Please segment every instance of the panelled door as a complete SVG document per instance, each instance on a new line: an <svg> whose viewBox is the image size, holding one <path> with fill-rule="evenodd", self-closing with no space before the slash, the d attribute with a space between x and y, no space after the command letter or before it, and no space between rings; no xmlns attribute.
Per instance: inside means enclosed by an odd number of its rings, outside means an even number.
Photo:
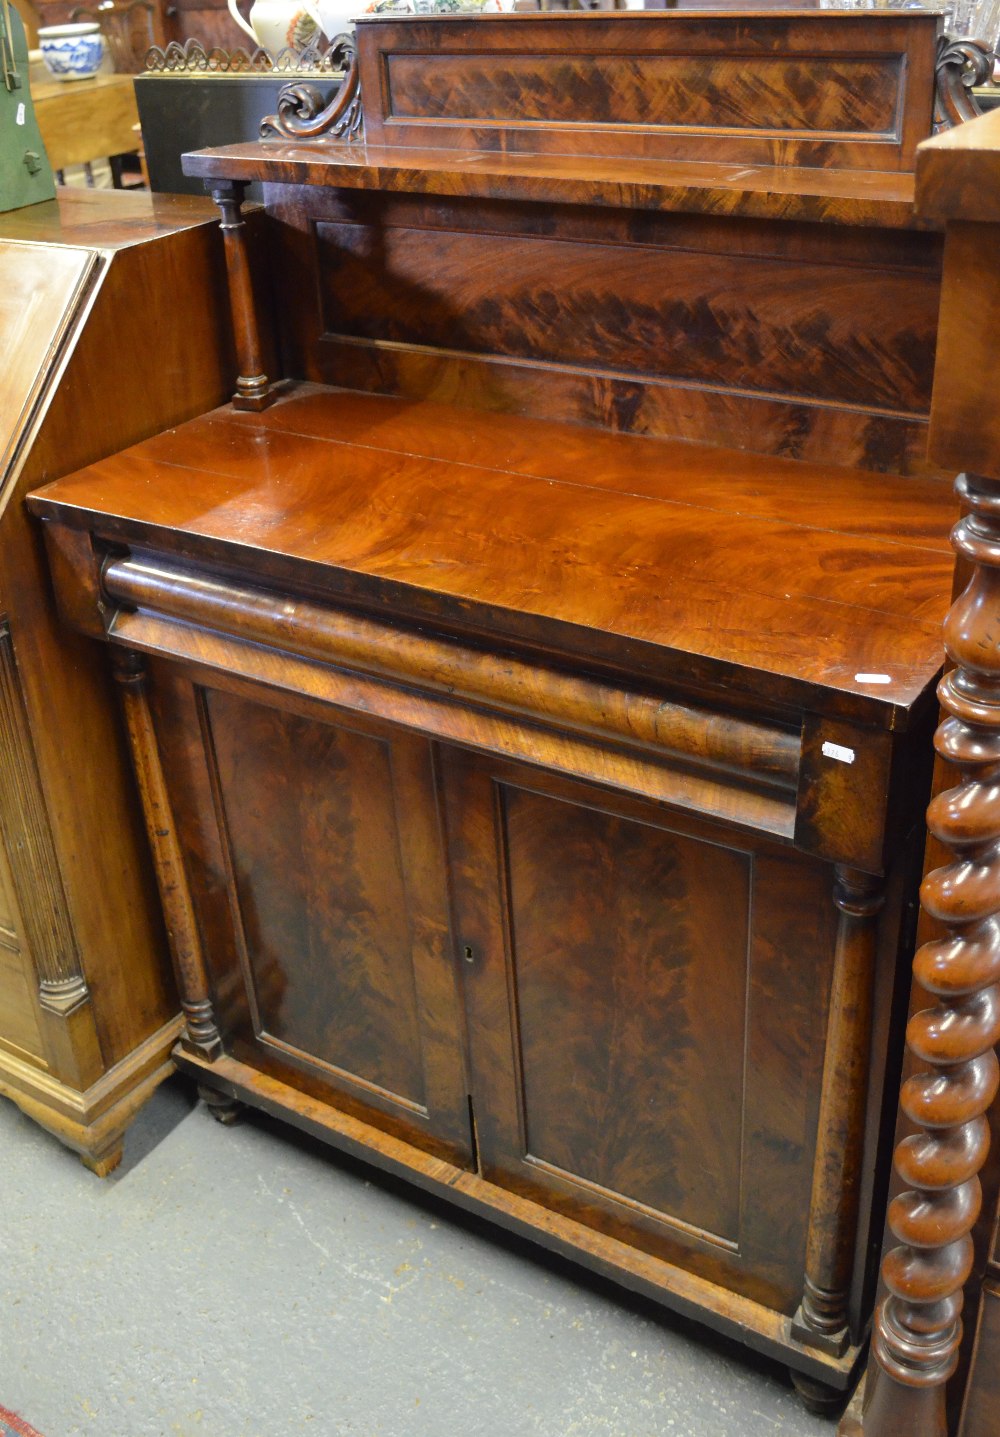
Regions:
<svg viewBox="0 0 1000 1437"><path fill-rule="evenodd" d="M472 1164L472 1141L457 980L448 919L448 894L429 742L402 729L286 695L235 683L231 688L192 684L166 665L157 667L154 698L160 747L170 775L175 815L195 881L192 886L210 969L216 1015L229 1054L460 1165Z"/></svg>
<svg viewBox="0 0 1000 1437"><path fill-rule="evenodd" d="M828 984L835 931L828 870L775 847L547 773L451 751L443 762L457 942L462 953L480 1164L487 1179L779 1309L795 1305L801 1290Z"/></svg>
<svg viewBox="0 0 1000 1437"><path fill-rule="evenodd" d="M307 697L224 678L193 681L172 665L155 664L154 709L210 968L216 1014L227 1050L236 1058L465 1167L478 1163L485 1179L777 1309L792 1310L801 1290L835 920L828 867L754 837L545 771L444 746L367 714L341 712Z"/></svg>

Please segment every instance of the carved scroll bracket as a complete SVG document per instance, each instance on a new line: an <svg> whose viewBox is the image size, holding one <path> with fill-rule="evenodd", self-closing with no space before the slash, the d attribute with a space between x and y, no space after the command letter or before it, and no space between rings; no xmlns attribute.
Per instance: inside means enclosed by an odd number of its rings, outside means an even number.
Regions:
<svg viewBox="0 0 1000 1437"><path fill-rule="evenodd" d="M346 34L335 37L329 53L336 63L342 63L345 70L344 79L329 103L324 105L322 93L315 85L302 81L287 85L279 92L277 113L263 118L260 128L261 138L332 139L351 141L363 139L363 113L354 37Z"/></svg>
<svg viewBox="0 0 1000 1437"><path fill-rule="evenodd" d="M972 92L974 87L985 84L991 77L996 56L986 41L943 34L939 37L936 65L934 117L934 132L938 133L979 116L982 112Z"/></svg>
<svg viewBox="0 0 1000 1437"><path fill-rule="evenodd" d="M999 1089L1000 1069L993 1049L1000 1036L1000 479L961 477L956 488L968 511L952 533L954 547L973 567L969 584L950 610L945 626L946 650L956 667L941 680L939 695L945 716L934 737L938 754L958 771L958 784L935 797L928 810L928 829L953 854L950 862L926 875L921 891L922 907L946 932L922 945L914 960L914 979L937 1003L914 1014L907 1030L908 1048L923 1067L903 1084L899 1105L916 1130L897 1146L894 1165L907 1188L890 1203L888 1225L899 1244L884 1258L883 1278L887 1293L876 1314L873 1337L874 1362L863 1417L864 1437L899 1437L901 1412L907 1413L907 1437L945 1437L944 1384L955 1369L962 1332L963 1287L973 1264L972 1230L981 1207L980 1172L989 1147L986 1113Z"/></svg>

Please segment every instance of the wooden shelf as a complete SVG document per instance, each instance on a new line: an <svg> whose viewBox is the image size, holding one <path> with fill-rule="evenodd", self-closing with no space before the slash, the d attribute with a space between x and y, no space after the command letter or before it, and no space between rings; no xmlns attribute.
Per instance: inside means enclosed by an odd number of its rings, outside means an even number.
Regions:
<svg viewBox="0 0 1000 1437"><path fill-rule="evenodd" d="M912 173L723 163L718 161L610 160L584 155L510 154L488 151L279 141L246 143L186 154L183 159L184 174L209 179L253 180L432 195L471 196L649 210L673 211L896 228L918 227L913 208L914 180Z"/></svg>

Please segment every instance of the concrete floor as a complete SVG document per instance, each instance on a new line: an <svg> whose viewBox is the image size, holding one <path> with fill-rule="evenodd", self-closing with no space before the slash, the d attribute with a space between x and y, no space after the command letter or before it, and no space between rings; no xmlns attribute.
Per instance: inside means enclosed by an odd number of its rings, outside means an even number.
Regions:
<svg viewBox="0 0 1000 1437"><path fill-rule="evenodd" d="M0 1101L0 1398L48 1437L586 1437L830 1437L836 1424L806 1415L779 1369L575 1270L324 1149L259 1115L227 1130L215 1124L179 1077L164 1086L131 1128L121 1169L103 1183L7 1102Z"/></svg>

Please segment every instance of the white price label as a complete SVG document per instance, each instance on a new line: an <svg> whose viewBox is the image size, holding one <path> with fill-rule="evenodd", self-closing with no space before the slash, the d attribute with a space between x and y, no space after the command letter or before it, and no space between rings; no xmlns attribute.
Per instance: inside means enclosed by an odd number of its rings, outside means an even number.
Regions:
<svg viewBox="0 0 1000 1437"><path fill-rule="evenodd" d="M16 115L16 124L19 126L24 126L26 122L26 107L24 102L20 102L18 105Z"/></svg>
<svg viewBox="0 0 1000 1437"><path fill-rule="evenodd" d="M823 755L841 762L852 764L855 760L855 752L852 748L829 741L823 741L822 750Z"/></svg>

